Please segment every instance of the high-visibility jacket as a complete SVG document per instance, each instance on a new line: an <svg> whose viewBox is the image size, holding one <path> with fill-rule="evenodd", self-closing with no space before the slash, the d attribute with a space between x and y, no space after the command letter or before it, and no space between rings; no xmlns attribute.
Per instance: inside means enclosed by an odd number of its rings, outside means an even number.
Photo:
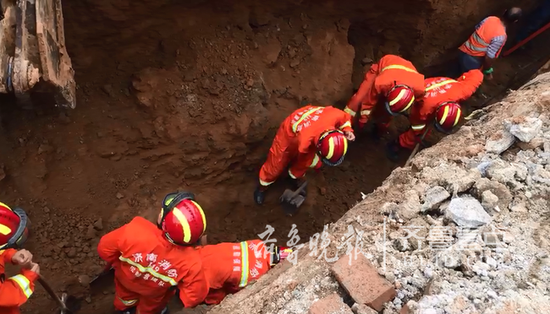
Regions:
<svg viewBox="0 0 550 314"><path fill-rule="evenodd" d="M135 217L131 222L103 236L100 241L98 247L99 256L114 267L116 280L128 290L144 298L155 298L160 300L168 293L170 288L179 288L180 292L179 296L185 307L194 307L202 302L207 295L209 287L203 271L199 253L196 248L173 245L165 239L163 233L156 225L141 217Z"/></svg>
<svg viewBox="0 0 550 314"><path fill-rule="evenodd" d="M270 263L271 256L262 240L250 240L237 243L222 243L215 245L208 245L200 248L203 267L210 286L210 290L205 302L208 304L218 304L224 299L227 294L235 293L247 286L251 282L256 280L266 273L271 268Z"/></svg>
<svg viewBox="0 0 550 314"><path fill-rule="evenodd" d="M411 128L406 132L400 135L399 140L400 146L411 149L417 144L416 139L423 133L430 122L435 118L435 114L439 106L445 102L462 102L472 96L483 81L483 74L478 68L465 73L456 80L446 77L439 77L429 78L425 80L426 88L426 92L423 98L416 102L411 109L409 117Z"/></svg>
<svg viewBox="0 0 550 314"><path fill-rule="evenodd" d="M462 44L459 48L462 52L475 57L483 57L487 55L491 58L495 58L498 57L507 39L506 29L499 17L491 16L485 19L477 25L477 28L467 41Z"/></svg>
<svg viewBox="0 0 550 314"><path fill-rule="evenodd" d="M0 274L1 278L0 283L0 313L5 314L20 314L19 307L27 301L34 291L34 281L38 278L38 274L28 269L22 269L20 274L5 279L5 263L11 263L12 257L17 251L13 249L8 249L0 252Z"/></svg>
<svg viewBox="0 0 550 314"><path fill-rule="evenodd" d="M420 98L424 93L424 75L420 74L411 62L398 56L389 54L382 57L378 63L371 65L370 70L366 73L365 78L358 90L349 101L344 111L348 113L354 118L359 113L359 123L366 124L373 109L388 93L394 85L405 85L411 88L414 92L416 98Z"/></svg>
<svg viewBox="0 0 550 314"><path fill-rule="evenodd" d="M300 178L304 176L308 168L320 169L322 163L317 154L317 146L320 135L325 131L335 129L352 132L350 115L339 109L329 106L324 107L308 105L295 111L282 122L272 144L266 161L263 165L260 171L260 185L267 186L273 183L290 163L289 174L292 178Z"/></svg>

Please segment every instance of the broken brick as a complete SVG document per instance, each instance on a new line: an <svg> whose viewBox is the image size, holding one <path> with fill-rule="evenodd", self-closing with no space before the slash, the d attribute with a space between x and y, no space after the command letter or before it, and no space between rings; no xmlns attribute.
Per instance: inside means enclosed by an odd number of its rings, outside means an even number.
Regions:
<svg viewBox="0 0 550 314"><path fill-rule="evenodd" d="M384 303L394 299L396 295L396 290L392 284L378 274L377 270L364 255L359 254L356 260L350 264L347 256L340 258L332 267L332 271L341 285L357 303L364 304L369 306L377 311L382 311Z"/></svg>
<svg viewBox="0 0 550 314"><path fill-rule="evenodd" d="M309 314L353 314L352 310L344 303L342 299L336 292L332 294L327 296L319 300L312 304L309 310Z"/></svg>

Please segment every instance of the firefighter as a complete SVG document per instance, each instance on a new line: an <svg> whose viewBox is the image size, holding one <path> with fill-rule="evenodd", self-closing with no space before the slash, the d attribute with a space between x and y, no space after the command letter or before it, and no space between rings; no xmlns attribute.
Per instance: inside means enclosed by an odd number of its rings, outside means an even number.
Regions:
<svg viewBox="0 0 550 314"><path fill-rule="evenodd" d="M347 151L348 140L352 142L355 138L351 124L350 115L339 109L329 106L324 107L308 105L295 111L282 122L275 137L266 161L260 169L258 186L253 194L256 204L263 204L268 186L275 182L289 164L288 174L293 180L295 187L299 186L308 168L319 169L324 164L331 166L341 165Z"/></svg>
<svg viewBox="0 0 550 314"><path fill-rule="evenodd" d="M287 257L293 250L289 248L274 246L273 253L268 252L264 242L260 240L250 240L237 243L222 243L215 245L209 245L199 248L201 256L204 271L210 286L210 290L204 302L209 305L219 304L224 299L226 295L236 293L245 287L251 282L257 280L266 273L272 267Z"/></svg>
<svg viewBox="0 0 550 314"><path fill-rule="evenodd" d="M517 22L522 17L522 9L514 7L505 11L502 17L490 16L484 19L477 25L475 30L468 40L459 47L459 59L460 73L464 73L474 69L481 69L488 79L491 79L493 71L492 65L494 61L500 54L507 40L507 28Z"/></svg>
<svg viewBox="0 0 550 314"><path fill-rule="evenodd" d="M141 217L136 217L129 223L103 236L98 244L98 252L101 258L113 266L115 273L115 293L114 306L121 313L153 314L168 313L167 305L170 298L175 294L175 290L180 289L179 297L186 308L191 308L201 303L207 295L209 287L204 274L199 254L195 247L200 241L206 228L206 221L204 213L199 204L195 202L193 193L183 192L169 194L165 197L156 225Z"/></svg>
<svg viewBox="0 0 550 314"><path fill-rule="evenodd" d="M461 77L456 80L446 77L439 77L429 78L425 80L426 88L426 95L412 106L409 119L411 125L410 129L403 133L394 141L389 143L387 148L388 158L396 162L400 151L404 148L411 150L415 147L417 143L423 144L422 140L429 132L431 125L438 131L448 134L457 126L462 116L462 110L459 103L466 100L473 95L482 82L484 75L478 68L464 73Z"/></svg>
<svg viewBox="0 0 550 314"><path fill-rule="evenodd" d="M409 109L416 99L421 97L424 93L424 76L420 74L411 62L395 55L386 55L380 59L378 63L371 65L370 70L366 73L365 78L358 90L349 101L345 109L353 118L354 126L363 129L365 125L371 118L375 124L374 135L378 136L386 132L392 117L404 113Z"/></svg>
<svg viewBox="0 0 550 314"><path fill-rule="evenodd" d="M33 255L28 251L23 249L19 250L26 240L28 232L27 225L27 217L25 212L19 208L12 209L5 204L0 202L0 313L7 314L20 314L19 307L27 301L34 291L34 281L39 278L40 268L38 264L32 261ZM20 274L10 277L6 279L4 271L6 262L21 266Z"/></svg>

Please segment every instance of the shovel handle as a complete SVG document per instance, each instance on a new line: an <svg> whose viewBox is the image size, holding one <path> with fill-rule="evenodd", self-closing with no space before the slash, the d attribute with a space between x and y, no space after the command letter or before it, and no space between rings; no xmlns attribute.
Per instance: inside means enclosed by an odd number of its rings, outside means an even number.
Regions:
<svg viewBox="0 0 550 314"><path fill-rule="evenodd" d="M293 193L292 198L296 197L298 195L305 189L307 185L307 181L304 181L297 190Z"/></svg>
<svg viewBox="0 0 550 314"><path fill-rule="evenodd" d="M68 311L68 309L64 303L62 301L56 294L48 283L42 276L39 276L38 281L40 284L56 302L63 312L64 311Z"/></svg>

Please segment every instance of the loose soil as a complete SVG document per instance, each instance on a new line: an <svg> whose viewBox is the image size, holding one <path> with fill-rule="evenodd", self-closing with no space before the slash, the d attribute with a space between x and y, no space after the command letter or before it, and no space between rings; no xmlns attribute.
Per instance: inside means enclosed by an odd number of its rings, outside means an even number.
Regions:
<svg viewBox="0 0 550 314"><path fill-rule="evenodd" d="M510 1L499 2L479 0L465 6L458 1L444 2L423 0L367 3L363 1L298 1L270 1L260 4L250 1L142 1L103 0L99 1L64 2L65 33L77 80L77 108L71 112L39 105L32 111L22 111L14 106L2 107L3 129L0 135L0 179L0 200L24 208L32 219L32 236L27 245L41 265L42 273L59 290L69 287L73 293L85 296L76 281L100 272L102 264L95 251L101 235L139 215L154 219L164 194L180 189L192 191L206 211L209 243L244 240L258 237L268 224L276 228L273 237L283 246L294 223L303 239L322 229L324 224L337 220L365 194L375 189L397 165L387 160L384 153L385 141L373 142L368 133L360 134L343 165L310 175L308 200L294 217L286 217L278 205L278 198L287 185L283 178L269 191L266 205L254 205L252 194L257 182L257 173L266 155L278 125L289 113L307 102L342 107L358 85L369 62L389 53L399 54L412 60L421 69L430 64L444 61L467 36L473 26L486 14L498 14ZM112 287L107 287L104 295L87 298L80 313L105 313L111 308ZM35 296L22 309L23 313L51 313L55 306L38 287ZM501 75L488 84L488 94L500 92L519 65L503 62ZM407 128L406 122L398 121L398 129Z"/></svg>

